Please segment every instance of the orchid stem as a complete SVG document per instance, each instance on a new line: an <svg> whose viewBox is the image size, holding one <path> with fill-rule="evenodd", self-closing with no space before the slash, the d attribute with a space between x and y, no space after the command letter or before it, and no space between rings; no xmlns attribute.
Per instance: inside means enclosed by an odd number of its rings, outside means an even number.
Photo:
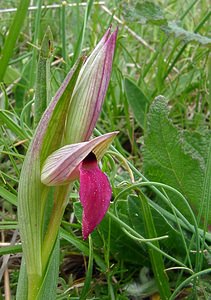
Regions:
<svg viewBox="0 0 211 300"><path fill-rule="evenodd" d="M54 204L51 216L45 236L43 244L42 255L42 262L43 270L47 269L46 268L56 240L61 222L62 220L63 214L66 207L67 201L67 196L71 186L69 185L65 185L67 186L58 186L55 191Z"/></svg>
<svg viewBox="0 0 211 300"><path fill-rule="evenodd" d="M32 300L37 299L37 296L39 292L42 281L42 277L37 274L29 274L28 277L28 300Z"/></svg>

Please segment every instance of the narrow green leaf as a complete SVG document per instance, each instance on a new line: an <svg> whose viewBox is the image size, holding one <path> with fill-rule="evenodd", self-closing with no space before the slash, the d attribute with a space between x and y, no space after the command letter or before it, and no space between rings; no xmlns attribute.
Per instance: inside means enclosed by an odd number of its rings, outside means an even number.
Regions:
<svg viewBox="0 0 211 300"><path fill-rule="evenodd" d="M38 41L40 30L41 20L41 16L42 6L43 0L37 0L36 3L37 8L35 12L34 26L33 30L34 29L33 41L32 41L35 46L35 47L32 48L32 57L30 63L30 70L35 70L36 68L36 63L37 51ZM35 72L30 72L29 75L29 87L27 88L34 88L35 84L36 74Z"/></svg>
<svg viewBox="0 0 211 300"><path fill-rule="evenodd" d="M149 100L147 98L143 93L139 87L130 79L129 78L125 78L125 89L128 102L131 108L135 118L138 123L141 127L143 130L145 126L145 121L147 109L149 104Z"/></svg>
<svg viewBox="0 0 211 300"><path fill-rule="evenodd" d="M9 34L7 36L4 46L2 50L2 55L0 61L0 67L1 65L0 72L0 81L3 81L4 75L6 71L8 64L14 50L16 42L20 33L23 24L27 13L28 7L30 3L30 0L20 0L18 8L15 16L9 30Z"/></svg>
<svg viewBox="0 0 211 300"><path fill-rule="evenodd" d="M148 249L153 271L155 278L160 294L162 300L168 300L171 294L169 283L167 277L165 273L165 269L163 259L161 253L154 249L150 247ZM139 195L142 207L142 211L145 229L147 234L148 239L149 238L153 238L157 237L157 235L149 204L147 199L144 194L140 191ZM158 241L153 241L152 244L153 244L158 248L160 248L159 243Z"/></svg>
<svg viewBox="0 0 211 300"><path fill-rule="evenodd" d="M22 257L21 266L18 281L17 291L16 294L16 300L28 300L28 282L27 278L26 265L24 257Z"/></svg>
<svg viewBox="0 0 211 300"><path fill-rule="evenodd" d="M206 166L202 192L201 205L198 217L199 224L202 217L203 223L204 235L204 239L202 245L201 262L200 260L201 266L200 264L200 269L202 268L203 260L203 253L205 238L205 234L207 230L208 232L208 225L209 227L211 221L210 216L211 204L210 206L211 192L211 145L211 138L209 142L208 153L208 157L206 162Z"/></svg>
<svg viewBox="0 0 211 300"><path fill-rule="evenodd" d="M0 187L0 195L3 199L16 206L17 206L17 196L12 193L3 187Z"/></svg>
<svg viewBox="0 0 211 300"><path fill-rule="evenodd" d="M162 247L171 252L177 251L177 253L183 256L185 255L184 250L184 246L178 230L176 230L175 225L173 227L172 225L164 216L159 210L151 206L151 212L154 222L156 229L157 235L160 236L166 235L169 237L166 239L164 239L159 242ZM140 234L144 236L148 236L146 231L144 227L144 217L142 213L141 214L142 209L142 205L140 199L137 197L130 196L128 199L128 204L129 216L135 230ZM180 244L180 248L178 250L178 244ZM174 223L176 223L176 220L174 220Z"/></svg>
<svg viewBox="0 0 211 300"><path fill-rule="evenodd" d="M88 256L89 254L89 249L87 245L88 244L84 242L77 237L76 237L70 232L68 232L62 228L60 228L60 237L66 240L71 244L73 245L83 253L83 254ZM104 273L106 270L106 266L103 260L100 256L95 253L94 252L93 256L97 264Z"/></svg>
<svg viewBox="0 0 211 300"><path fill-rule="evenodd" d="M51 254L45 275L44 279L43 279L41 288L37 297L37 299L42 300L52 300L56 299L56 294L58 279L59 272L60 254L60 246L59 239L58 237L54 247L54 248Z"/></svg>
<svg viewBox="0 0 211 300"><path fill-rule="evenodd" d="M22 246L20 245L12 245L14 246L9 246L1 247L0 250L0 255L4 255L11 254L21 253L22 251Z"/></svg>
<svg viewBox="0 0 211 300"><path fill-rule="evenodd" d="M11 66L7 66L9 67L7 68L4 76L4 83L7 85L14 83L14 81L18 79L18 77L19 79L21 75L18 70Z"/></svg>
<svg viewBox="0 0 211 300"><path fill-rule="evenodd" d="M78 38L76 46L74 50L74 54L72 63L74 64L76 60L77 60L81 53L83 44L84 43L85 33L86 28L88 20L91 10L92 6L94 1L92 0L88 0L87 3L86 9L84 17L84 19L82 27L80 31L80 34Z"/></svg>

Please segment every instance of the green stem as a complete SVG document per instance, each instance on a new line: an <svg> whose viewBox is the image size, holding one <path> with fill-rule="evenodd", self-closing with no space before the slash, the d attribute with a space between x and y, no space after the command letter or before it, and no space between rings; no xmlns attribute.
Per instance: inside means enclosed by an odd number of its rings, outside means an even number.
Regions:
<svg viewBox="0 0 211 300"><path fill-rule="evenodd" d="M54 204L51 216L43 242L42 255L42 261L43 271L45 271L47 265L57 237L59 229L62 219L67 203L67 196L69 192L71 186L69 185L65 185L67 186L60 186L56 187L54 197Z"/></svg>
<svg viewBox="0 0 211 300"><path fill-rule="evenodd" d="M79 38L78 38L76 46L74 50L74 54L72 62L72 66L76 61L77 59L80 55L82 50L83 42L84 44L85 32L86 28L88 19L90 14L93 3L93 0L87 0L87 4L85 13L82 27L80 33Z"/></svg>
<svg viewBox="0 0 211 300"><path fill-rule="evenodd" d="M33 88L34 86L36 75L35 71L34 71L36 68L36 60L37 52L38 40L40 28L41 15L42 5L43 0L37 0L36 2L37 7L35 19L34 30L33 44L34 46L32 50L31 68L30 76L29 81L29 88Z"/></svg>
<svg viewBox="0 0 211 300"><path fill-rule="evenodd" d="M42 281L42 277L36 274L28 274L28 299L26 300L33 300L37 299L37 296L39 292Z"/></svg>
<svg viewBox="0 0 211 300"><path fill-rule="evenodd" d="M62 47L62 56L65 63L65 67L66 69L67 59L66 42L66 25L65 27L66 23L66 7L67 3L64 1L62 2L61 13L61 31Z"/></svg>

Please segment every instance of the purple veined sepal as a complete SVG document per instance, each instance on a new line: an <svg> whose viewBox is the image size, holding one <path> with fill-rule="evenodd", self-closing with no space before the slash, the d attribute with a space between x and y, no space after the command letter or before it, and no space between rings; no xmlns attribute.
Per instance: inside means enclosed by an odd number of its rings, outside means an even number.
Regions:
<svg viewBox="0 0 211 300"><path fill-rule="evenodd" d="M41 179L42 183L48 186L54 186L67 184L79 178L79 167L81 162L87 157L89 153L93 152L95 155L98 161L100 160L107 149L110 145L114 138L118 133L117 131L108 133L85 142L67 145L59 149L51 154L46 160L43 165L41 173Z"/></svg>
<svg viewBox="0 0 211 300"><path fill-rule="evenodd" d="M79 194L81 203L83 208L82 225L82 232L84 240L88 237L102 220L108 210L112 194L112 190L108 179L106 175L102 172L98 166L96 157L92 151L83 161L79 166L80 180L80 187Z"/></svg>

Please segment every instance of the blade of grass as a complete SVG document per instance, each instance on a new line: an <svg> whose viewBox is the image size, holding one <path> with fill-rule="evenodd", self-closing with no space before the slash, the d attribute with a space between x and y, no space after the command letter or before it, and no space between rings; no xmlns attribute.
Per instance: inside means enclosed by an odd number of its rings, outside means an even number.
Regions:
<svg viewBox="0 0 211 300"><path fill-rule="evenodd" d="M176 296L181 289L187 285L191 283L192 283L193 279L198 279L199 276L204 275L211 272L211 268L209 268L194 274L183 281L175 290L172 294L170 298L169 299L169 300L173 300L176 299Z"/></svg>
<svg viewBox="0 0 211 300"><path fill-rule="evenodd" d="M210 205L211 193L211 184L210 186L211 178L211 139L209 143L208 155L205 172L205 174L203 186L203 192L201 202L200 210L198 216L198 223L200 223L200 219L203 218L204 228L204 232L202 244L200 254L200 263L199 268L197 271L201 270L202 268L204 257L204 253L203 253L206 236L207 235L205 235L208 230L209 220Z"/></svg>
<svg viewBox="0 0 211 300"><path fill-rule="evenodd" d="M10 59L14 50L15 45L18 38L25 19L27 14L27 12L30 2L30 0L21 0L23 1L19 1L19 6L17 10L16 14L10 27L8 36L7 37L4 46L2 50L2 56L0 60L0 67L1 65L0 72L0 81L3 81L4 76Z"/></svg>
<svg viewBox="0 0 211 300"><path fill-rule="evenodd" d="M1 247L0 250L0 255L4 255L11 254L21 253L22 252L22 248L21 245L12 245L14 246L9 246Z"/></svg>
<svg viewBox="0 0 211 300"><path fill-rule="evenodd" d="M86 243L82 241L76 237L69 231L68 232L62 228L60 228L59 235L60 233L60 237L64 239L74 246L86 255L88 256L89 254L89 249ZM101 269L104 273L106 271L106 267L105 263L101 257L98 254L94 253L93 252L93 256L96 262L96 263Z"/></svg>
<svg viewBox="0 0 211 300"><path fill-rule="evenodd" d="M149 247L149 254L152 267L156 282L160 293L161 299L166 300L164 299L168 300L171 294L170 288L167 276L166 277L163 259L161 253ZM153 238L157 236L156 230L154 224L150 207L147 199L145 195L141 192L139 194L140 201L141 201L143 217L145 229L148 236L146 237L150 238ZM158 241L153 241L152 243L158 248L160 248L159 243Z"/></svg>
<svg viewBox="0 0 211 300"><path fill-rule="evenodd" d="M6 188L0 187L0 195L3 199L16 206L17 206L17 196L5 189Z"/></svg>
<svg viewBox="0 0 211 300"><path fill-rule="evenodd" d="M8 111L4 111L0 110L0 121L6 125L8 129L9 129L16 135L20 138L24 140L28 138L28 136L24 130L18 125L17 121L15 122L9 115L9 114L13 115ZM27 142L26 143L27 145Z"/></svg>
<svg viewBox="0 0 211 300"><path fill-rule="evenodd" d="M36 69L36 60L37 52L38 40L39 36L41 19L42 3L44 1L40 0L37 0L36 3L37 8L35 17L34 30L33 42L32 42L34 46L32 50L31 70L30 75L29 84L29 88L33 88L35 83L36 73L34 70Z"/></svg>
<svg viewBox="0 0 211 300"><path fill-rule="evenodd" d="M65 63L65 68L66 70L67 63L67 59L66 42L66 25L65 27L66 21L66 10L67 2L65 1L63 1L62 4L60 11L61 26L60 35L61 33L62 47L62 56Z"/></svg>
<svg viewBox="0 0 211 300"><path fill-rule="evenodd" d="M87 4L85 12L83 24L81 29L80 34L78 38L76 46L74 50L74 54L72 62L72 66L76 61L79 56L80 56L82 49L83 44L84 42L85 32L88 20L91 10L93 4L93 0L87 0Z"/></svg>

